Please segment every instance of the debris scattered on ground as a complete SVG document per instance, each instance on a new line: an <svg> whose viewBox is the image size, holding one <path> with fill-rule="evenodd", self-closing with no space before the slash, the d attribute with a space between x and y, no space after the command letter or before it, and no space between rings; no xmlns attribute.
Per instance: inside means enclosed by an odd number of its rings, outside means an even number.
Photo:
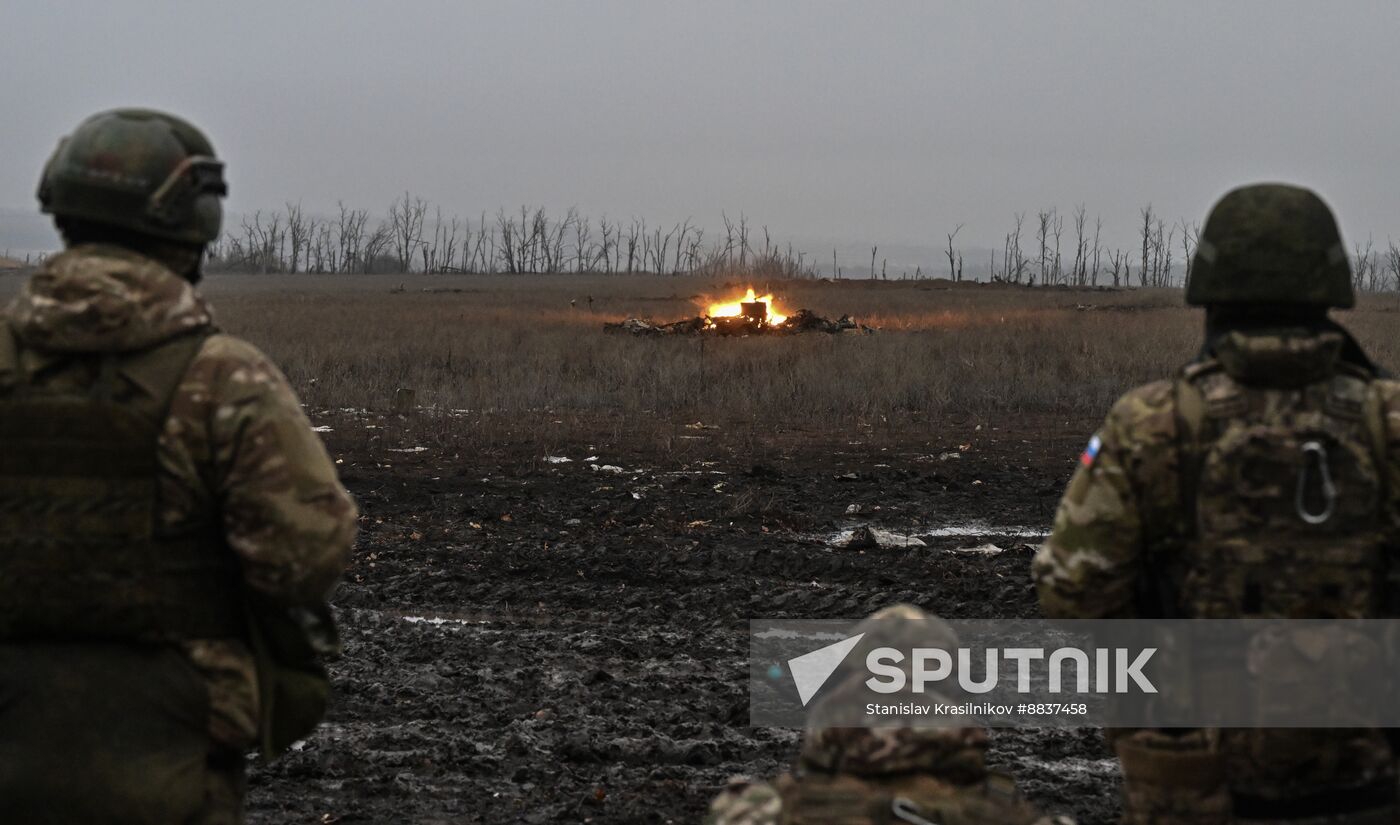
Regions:
<svg viewBox="0 0 1400 825"><path fill-rule="evenodd" d="M855 550L878 549L903 549L927 546L925 542L916 537L904 535L869 526L862 526L854 529L843 545L846 549Z"/></svg>
<svg viewBox="0 0 1400 825"><path fill-rule="evenodd" d="M605 330L641 335L707 334L730 335L776 335L821 332L832 334L850 332L873 333L875 329L858 323L847 314L833 321L806 309L802 309L780 321L772 321L762 317L746 315L713 317L706 314L669 323L659 323L644 319L630 318L620 322L604 324Z"/></svg>

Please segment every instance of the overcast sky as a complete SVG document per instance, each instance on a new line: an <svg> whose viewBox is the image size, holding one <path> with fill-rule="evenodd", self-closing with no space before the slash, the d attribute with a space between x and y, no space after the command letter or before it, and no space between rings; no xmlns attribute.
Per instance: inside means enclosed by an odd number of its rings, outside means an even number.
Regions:
<svg viewBox="0 0 1400 825"><path fill-rule="evenodd" d="M1400 235L1400 62L1394 51L1400 5L1392 2L848 2L660 2L348 2L72 2L4 0L0 17L0 207L32 208L36 176L57 139L93 111L124 105L158 106L183 114L205 129L228 164L233 212L298 201L311 211L330 211L338 199L379 212L405 188L463 214L526 203L669 222L690 217L717 228L720 211L745 212L780 236L814 244L853 242L941 244L943 233L964 222L959 242L999 246L1015 212L1086 204L1115 243L1130 244L1137 210L1149 201L1169 218L1201 219L1213 199L1235 184L1267 177L1317 187L1338 211L1349 240Z"/></svg>

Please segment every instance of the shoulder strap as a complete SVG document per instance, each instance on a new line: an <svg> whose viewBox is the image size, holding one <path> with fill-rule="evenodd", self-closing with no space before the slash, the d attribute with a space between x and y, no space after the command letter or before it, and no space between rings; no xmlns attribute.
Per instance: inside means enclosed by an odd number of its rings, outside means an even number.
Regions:
<svg viewBox="0 0 1400 825"><path fill-rule="evenodd" d="M7 319L0 315L0 394L8 392L21 381L18 345Z"/></svg>
<svg viewBox="0 0 1400 825"><path fill-rule="evenodd" d="M1168 571L1170 563L1166 556L1180 550L1197 531L1196 490L1200 474L1202 433L1207 413L1204 396L1194 380L1210 370L1208 366L1193 364L1180 372L1172 383L1174 449L1176 454L1177 494L1175 501L1148 501L1143 504L1153 510L1157 538L1147 543L1143 550L1143 574L1138 577L1138 610L1145 618L1175 618L1179 612L1180 595Z"/></svg>
<svg viewBox="0 0 1400 825"><path fill-rule="evenodd" d="M1374 390L1374 384L1370 383L1363 407L1363 419L1380 483L1380 502L1384 508L1392 493L1388 469L1389 459L1389 436L1387 424L1387 412L1380 393Z"/></svg>
<svg viewBox="0 0 1400 825"><path fill-rule="evenodd" d="M115 370L123 379L139 388L151 404L150 409L162 426L169 414L172 402L191 364L207 340L218 331L212 327L202 327L179 337L168 340L137 354L121 357Z"/></svg>
<svg viewBox="0 0 1400 825"><path fill-rule="evenodd" d="M1201 437L1206 416L1206 405L1202 392L1192 379L1201 373L1183 372L1173 384L1178 466L1179 513L1183 514L1185 535L1193 535L1197 530L1196 487L1199 480L1201 456Z"/></svg>

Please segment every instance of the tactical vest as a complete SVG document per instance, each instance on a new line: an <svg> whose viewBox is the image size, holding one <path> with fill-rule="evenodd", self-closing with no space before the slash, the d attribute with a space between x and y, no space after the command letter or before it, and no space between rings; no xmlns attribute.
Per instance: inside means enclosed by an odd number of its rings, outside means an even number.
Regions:
<svg viewBox="0 0 1400 825"><path fill-rule="evenodd" d="M1192 618L1361 618L1379 616L1385 573L1385 551L1394 531L1385 519L1385 444L1383 412L1369 375L1344 363L1316 381L1288 387L1243 384L1214 360L1189 366L1175 381L1177 420L1175 448L1179 482L1179 501L1148 502L1150 532L1160 537L1148 551L1149 573L1161 613Z"/></svg>
<svg viewBox="0 0 1400 825"><path fill-rule="evenodd" d="M210 331L204 329L135 353L26 356L5 323L0 320L0 640L103 640L160 641L243 636L247 631L235 558L224 542L215 512L199 530L171 534L158 525L158 442L180 380Z"/></svg>
<svg viewBox="0 0 1400 825"><path fill-rule="evenodd" d="M992 773L982 782L970 785L956 785L928 775L911 774L879 779L845 774L809 774L799 777L783 776L775 783L783 801L781 822L785 825L1028 825L1040 819L1040 814L1021 796L1010 776Z"/></svg>

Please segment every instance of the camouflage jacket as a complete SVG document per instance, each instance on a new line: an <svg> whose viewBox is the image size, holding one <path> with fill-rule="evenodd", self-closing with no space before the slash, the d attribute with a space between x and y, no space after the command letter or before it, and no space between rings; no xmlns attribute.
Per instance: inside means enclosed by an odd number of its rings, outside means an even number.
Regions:
<svg viewBox="0 0 1400 825"><path fill-rule="evenodd" d="M160 524L173 530L216 512L228 544L240 561L246 586L286 605L315 605L325 600L344 570L355 533L356 509L280 370L253 346L230 335L214 334L206 339L178 385L158 447ZM76 353L137 351L213 323L209 307L189 283L151 259L111 246L78 246L48 260L5 312L26 371L54 382L66 381L64 362ZM240 749L254 743L259 713L254 660L246 644L231 638L183 641L184 652L205 678L210 698L209 731L215 741Z"/></svg>
<svg viewBox="0 0 1400 825"><path fill-rule="evenodd" d="M1151 577L1148 557L1158 548L1180 542L1193 528L1181 502L1179 431L1182 419L1175 379L1154 382L1130 391L1116 403L1081 458L1057 510L1051 535L1033 560L1033 573L1043 613L1052 618L1128 618L1143 615L1143 583ZM1216 345L1215 361L1188 367L1182 378L1216 366L1221 375L1239 376L1248 384L1251 369L1272 380L1291 372L1318 387L1327 385L1329 359L1334 359L1341 343L1325 335L1296 337L1231 333ZM1378 486L1388 498L1380 503L1381 529L1394 536L1400 516L1400 381L1378 379L1355 383L1355 405L1377 410L1380 450ZM1302 390L1297 386L1275 388L1267 380L1254 388L1265 406L1284 410ZM1208 381L1202 383L1207 405L1215 385Z"/></svg>

